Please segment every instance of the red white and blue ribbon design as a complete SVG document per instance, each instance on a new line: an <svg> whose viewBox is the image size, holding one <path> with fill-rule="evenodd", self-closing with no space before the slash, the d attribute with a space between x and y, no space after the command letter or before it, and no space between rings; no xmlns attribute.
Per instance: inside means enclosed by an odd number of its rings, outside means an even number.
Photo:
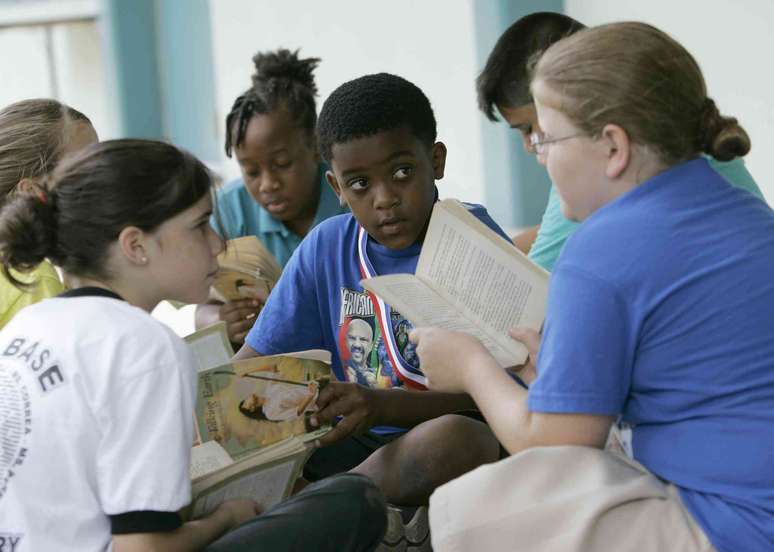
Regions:
<svg viewBox="0 0 774 552"><path fill-rule="evenodd" d="M403 359L398 348L391 321L391 307L384 302L381 298L368 291L369 296L374 306L377 320L380 327L388 357L399 378L409 387L417 389L426 389L427 380L420 370L416 369ZM363 279L377 276L376 272L367 255L367 246L368 235L363 228L359 226L358 235L358 258L361 275Z"/></svg>

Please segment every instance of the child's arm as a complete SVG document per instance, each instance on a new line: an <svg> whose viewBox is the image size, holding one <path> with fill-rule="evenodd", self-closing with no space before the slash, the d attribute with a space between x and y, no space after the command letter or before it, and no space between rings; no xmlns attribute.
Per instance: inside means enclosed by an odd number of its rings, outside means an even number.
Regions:
<svg viewBox="0 0 774 552"><path fill-rule="evenodd" d="M527 405L528 392L514 381L500 366L478 340L466 334L433 328L421 328L413 330L411 338L416 345L429 386L449 391L465 391L474 399L498 440L512 455L532 447L572 445L603 448L615 416L577 413L547 413L530 411ZM511 334L528 338L523 341L530 351L530 357L536 358L540 340L536 332L529 330L522 330Z"/></svg>
<svg viewBox="0 0 774 552"><path fill-rule="evenodd" d="M518 234L514 235L512 239L513 244L525 255L529 254L529 252L536 239L540 226L536 225L525 229Z"/></svg>
<svg viewBox="0 0 774 552"><path fill-rule="evenodd" d="M412 427L426 421L452 412L477 408L472 399L467 394L446 393L430 391L410 391L402 389L373 389L354 383L330 382L320 393L317 404L320 411L311 418L311 423L317 426L328 423L340 415L344 417L333 429L320 439L320 445L328 445L354 434L361 433L374 426L383 425L399 427Z"/></svg>
<svg viewBox="0 0 774 552"><path fill-rule="evenodd" d="M142 552L156 550L174 552L199 551L229 530L253 518L260 513L258 506L254 501L246 499L238 499L224 502L210 515L201 519L187 522L177 529L169 532L137 533L114 535L112 541L114 552Z"/></svg>
<svg viewBox="0 0 774 552"><path fill-rule="evenodd" d="M201 329L222 320L226 322L227 335L232 343L243 343L246 335L254 323L257 315L260 311L263 304L259 299L247 298L224 303L213 300L207 303L197 305L195 316L195 329Z"/></svg>

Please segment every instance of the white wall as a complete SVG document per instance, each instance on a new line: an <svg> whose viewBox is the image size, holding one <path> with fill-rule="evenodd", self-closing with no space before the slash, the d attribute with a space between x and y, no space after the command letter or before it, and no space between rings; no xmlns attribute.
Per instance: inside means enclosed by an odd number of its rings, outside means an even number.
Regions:
<svg viewBox="0 0 774 552"><path fill-rule="evenodd" d="M23 99L53 97L81 111L90 118L101 139L114 137L116 124L114 110L107 92L102 44L97 21L84 22L67 22L52 26L52 60L47 55L44 26L28 26L0 29L0 51L11 54L0 56L0 108ZM56 86L51 77L56 74Z"/></svg>
<svg viewBox="0 0 774 552"><path fill-rule="evenodd" d="M771 55L774 51L774 33L769 32L774 20L774 3L770 0L736 0L732 2L717 0L615 0L565 0L565 13L587 25L626 20L637 20L647 22L667 32L687 48L700 64L707 83L709 94L716 101L721 113L737 117L749 134L753 145L750 154L745 158L748 166L770 204L774 205L774 166L770 160L774 147L774 71L770 70Z"/></svg>
<svg viewBox="0 0 774 552"><path fill-rule="evenodd" d="M445 142L449 151L446 176L438 185L441 196L481 202L484 198L480 119L475 100L474 78L480 68L476 66L472 4L471 0L396 0L382 1L342 0L319 2L304 0L210 0L211 7L219 125L221 136L224 131L224 119L234 99L249 86L253 70L251 59L255 52L283 47L294 49L302 47L302 55L323 58L315 75L319 91L318 110L330 92L345 81L370 73L385 71L403 76L421 88L431 101L438 121L439 139ZM227 178L239 175L236 163L230 160L223 165Z"/></svg>

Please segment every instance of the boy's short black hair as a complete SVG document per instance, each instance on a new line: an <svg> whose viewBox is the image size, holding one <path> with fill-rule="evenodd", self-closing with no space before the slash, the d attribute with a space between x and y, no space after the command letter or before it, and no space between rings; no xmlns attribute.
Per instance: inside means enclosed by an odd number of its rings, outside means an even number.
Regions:
<svg viewBox="0 0 774 552"><path fill-rule="evenodd" d="M317 130L318 145L322 158L329 163L332 157L332 146L406 126L417 138L431 147L436 139L436 121L429 100L419 88L410 82L398 76L386 73L380 73L361 77L342 84L324 102L318 119Z"/></svg>
<svg viewBox="0 0 774 552"><path fill-rule="evenodd" d="M502 34L490 54L483 70L476 80L477 95L479 108L491 121L496 121L495 106L518 107L532 102L528 72L530 63L552 44L584 28L583 24L563 14L552 12L537 12L519 19Z"/></svg>

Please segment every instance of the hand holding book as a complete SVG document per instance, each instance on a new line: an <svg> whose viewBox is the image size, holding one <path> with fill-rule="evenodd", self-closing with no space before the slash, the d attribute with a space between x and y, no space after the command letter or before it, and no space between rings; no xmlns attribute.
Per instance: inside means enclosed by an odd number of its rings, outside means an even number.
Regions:
<svg viewBox="0 0 774 552"><path fill-rule="evenodd" d="M246 236L227 241L226 248L218 257L220 268L213 283L208 303L197 306L196 314L196 326L202 328L219 321L226 322L227 335L232 343L241 344L254 323L257 316L281 273L281 268L272 255L255 236Z"/></svg>
<svg viewBox="0 0 774 552"><path fill-rule="evenodd" d="M524 364L528 355L527 348L507 335L510 328L523 327L539 331L544 320L548 288L548 273L530 261L526 256L468 212L467 208L456 200L448 199L435 204L417 265L416 274L394 274L361 280L361 285L395 308L416 327L434 327L463 332L477 338L503 368Z"/></svg>
<svg viewBox="0 0 774 552"><path fill-rule="evenodd" d="M199 517L213 511L225 500L247 496L256 499L262 508L271 507L289 494L311 450L311 443L327 432L329 427L314 428L309 425L309 418L316 409L315 399L330 379L330 354L326 351L309 351L231 361L233 352L225 332L225 323L220 323L197 332L186 338L198 362L198 384L195 416L197 431L197 444L192 451L191 472L193 497L192 516Z"/></svg>

